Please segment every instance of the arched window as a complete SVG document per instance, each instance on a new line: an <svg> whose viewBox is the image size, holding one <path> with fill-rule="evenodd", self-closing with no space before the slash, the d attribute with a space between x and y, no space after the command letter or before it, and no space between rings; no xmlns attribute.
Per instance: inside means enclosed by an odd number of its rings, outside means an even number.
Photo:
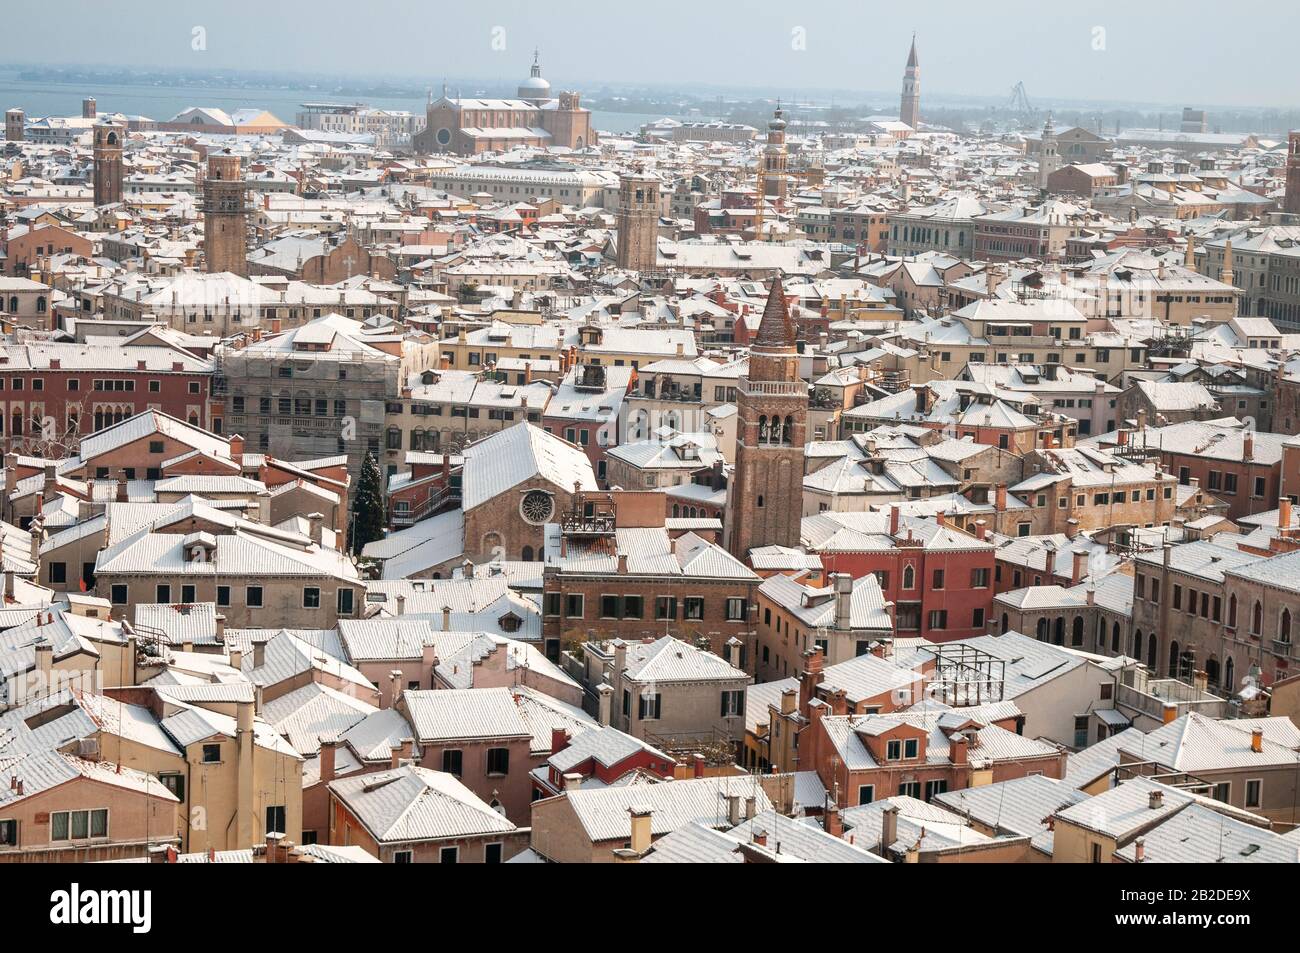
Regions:
<svg viewBox="0 0 1300 953"><path fill-rule="evenodd" d="M903 575L903 584L902 588L905 590L912 590L915 586L915 571L913 566L909 565L905 567Z"/></svg>
<svg viewBox="0 0 1300 953"><path fill-rule="evenodd" d="M1054 622L1053 629L1053 643L1059 645L1064 645L1064 621L1063 617L1057 617Z"/></svg>
<svg viewBox="0 0 1300 953"><path fill-rule="evenodd" d="M1036 636L1038 640L1043 641L1047 640L1049 624L1045 616L1038 619L1036 627Z"/></svg>
<svg viewBox="0 0 1300 953"><path fill-rule="evenodd" d="M43 296L37 296L37 305L36 309L38 314L42 314L46 312L47 308L47 299Z"/></svg>
<svg viewBox="0 0 1300 953"><path fill-rule="evenodd" d="M1235 628L1237 624L1237 599L1234 593L1229 597L1227 623L1228 627Z"/></svg>
<svg viewBox="0 0 1300 953"><path fill-rule="evenodd" d="M760 444L767 441L767 415L760 415L758 425L757 439Z"/></svg>
<svg viewBox="0 0 1300 953"><path fill-rule="evenodd" d="M1117 655L1121 653L1121 640L1120 627L1118 622L1114 622L1112 626L1111 641L1112 652Z"/></svg>
<svg viewBox="0 0 1300 953"><path fill-rule="evenodd" d="M1230 657L1225 660L1224 667L1224 672L1222 684L1222 688L1224 692L1230 695L1234 694L1236 688L1234 678L1234 660Z"/></svg>
<svg viewBox="0 0 1300 953"><path fill-rule="evenodd" d="M1074 647L1081 647L1084 642L1084 632L1085 624L1082 616L1076 616L1072 625L1071 644Z"/></svg>
<svg viewBox="0 0 1300 953"><path fill-rule="evenodd" d="M1279 619L1278 632L1278 641L1288 643L1291 641L1291 615L1288 608L1283 608Z"/></svg>
<svg viewBox="0 0 1300 953"><path fill-rule="evenodd" d="M1251 630L1252 634L1259 635L1262 631L1262 605L1259 601L1255 601L1252 615L1252 623Z"/></svg>
<svg viewBox="0 0 1300 953"><path fill-rule="evenodd" d="M792 444L793 424L793 420L792 416L785 416L784 426L781 437L781 442L785 444Z"/></svg>
<svg viewBox="0 0 1300 953"><path fill-rule="evenodd" d="M1219 661L1214 658L1209 658L1205 664L1205 670L1207 678L1207 685L1216 687L1219 687L1219 679L1221 674Z"/></svg>
<svg viewBox="0 0 1300 953"><path fill-rule="evenodd" d="M1170 677L1178 678L1179 674L1179 663L1180 659L1179 652L1179 643L1176 641L1170 641L1168 673Z"/></svg>
<svg viewBox="0 0 1300 953"><path fill-rule="evenodd" d="M1008 614L1004 612L1001 617L1001 626L1000 631L1004 634L1008 631L1009 623L1009 619Z"/></svg>
<svg viewBox="0 0 1300 953"><path fill-rule="evenodd" d="M532 545L526 545L522 547L521 554L521 561L530 562L534 560L534 551Z"/></svg>

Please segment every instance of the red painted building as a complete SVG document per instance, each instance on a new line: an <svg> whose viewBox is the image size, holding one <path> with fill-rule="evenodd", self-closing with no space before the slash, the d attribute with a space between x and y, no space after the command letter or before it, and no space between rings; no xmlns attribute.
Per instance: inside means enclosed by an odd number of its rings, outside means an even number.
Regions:
<svg viewBox="0 0 1300 953"><path fill-rule="evenodd" d="M4 449L56 458L75 452L76 439L148 410L157 410L198 427L215 430L211 402L212 363L183 350L164 346L43 343L0 346L0 432Z"/></svg>
<svg viewBox="0 0 1300 953"><path fill-rule="evenodd" d="M894 604L895 630L899 637L922 637L939 643L985 634L994 591L995 550L992 545L949 527L941 512L935 521L912 518L901 520L897 506L887 513L828 513L804 519L804 541L809 551L820 556L825 573L847 573L856 578L872 573L876 575L886 600Z"/></svg>

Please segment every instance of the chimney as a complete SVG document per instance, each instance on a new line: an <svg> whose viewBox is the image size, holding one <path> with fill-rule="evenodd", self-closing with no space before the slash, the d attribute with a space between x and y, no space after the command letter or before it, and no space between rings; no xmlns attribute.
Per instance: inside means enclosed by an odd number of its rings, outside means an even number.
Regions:
<svg viewBox="0 0 1300 953"><path fill-rule="evenodd" d="M705 756L697 752L692 757L692 773L694 778L703 778L705 775L705 771L707 764L707 760Z"/></svg>
<svg viewBox="0 0 1300 953"><path fill-rule="evenodd" d="M1254 439L1253 432L1248 431L1243 434L1243 462L1253 462L1253 449Z"/></svg>
<svg viewBox="0 0 1300 953"><path fill-rule="evenodd" d="M843 826L843 821L838 804L833 803L825 810L823 819L824 823L824 830L829 834L837 838L843 838L844 831Z"/></svg>
<svg viewBox="0 0 1300 953"><path fill-rule="evenodd" d="M1067 519L1065 533L1067 539L1073 540L1077 536L1079 529L1079 521L1074 518Z"/></svg>
<svg viewBox="0 0 1300 953"><path fill-rule="evenodd" d="M55 464L51 463L47 463L44 467L44 475L42 493L42 499L47 500L53 496L56 490L57 480L57 468Z"/></svg>
<svg viewBox="0 0 1300 953"><path fill-rule="evenodd" d="M53 687L52 665L53 661L53 645L48 637L42 636L40 641L35 644L36 668L39 677L38 690L43 697L52 693Z"/></svg>
<svg viewBox="0 0 1300 953"><path fill-rule="evenodd" d="M400 767L403 754L403 748L402 744L392 745L390 751L390 769L394 770Z"/></svg>
<svg viewBox="0 0 1300 953"><path fill-rule="evenodd" d="M1075 551L1073 554L1073 568L1071 578L1071 582L1075 585L1079 584L1086 575L1089 558L1089 553L1081 551Z"/></svg>
<svg viewBox="0 0 1300 953"><path fill-rule="evenodd" d="M786 689L781 693L780 706L781 713L787 715L792 714L796 709L798 698L798 692L794 689Z"/></svg>
<svg viewBox="0 0 1300 953"><path fill-rule="evenodd" d="M852 609L853 577L847 573L837 573L832 576L835 596L835 629L843 633L852 629Z"/></svg>
<svg viewBox="0 0 1300 953"><path fill-rule="evenodd" d="M726 643L724 647L725 657L728 664L737 669L741 669L741 649L743 646L743 642L733 635Z"/></svg>
<svg viewBox="0 0 1300 953"><path fill-rule="evenodd" d="M582 774L577 772L564 773L562 777L563 784L562 788L565 793L567 793L581 789L583 779Z"/></svg>
<svg viewBox="0 0 1300 953"><path fill-rule="evenodd" d="M5 570L4 575L4 602L10 603L15 601L15 570Z"/></svg>
<svg viewBox="0 0 1300 953"><path fill-rule="evenodd" d="M968 764L968 758L969 738L964 734L959 732L949 737L950 757L951 764L959 766Z"/></svg>
<svg viewBox="0 0 1300 953"><path fill-rule="evenodd" d="M606 726L610 725L612 703L613 687L604 681L598 688L598 721L601 726Z"/></svg>
<svg viewBox="0 0 1300 953"><path fill-rule="evenodd" d="M898 838L898 820L899 808L892 804L882 812L882 821L881 842L879 852L880 856L887 856L888 849Z"/></svg>
<svg viewBox="0 0 1300 953"><path fill-rule="evenodd" d="M398 617L404 615L405 609L406 596L400 592L396 597L396 613Z"/></svg>
<svg viewBox="0 0 1300 953"><path fill-rule="evenodd" d="M768 836L766 830L760 829L753 833L752 842L759 847L766 847Z"/></svg>
<svg viewBox="0 0 1300 953"><path fill-rule="evenodd" d="M1057 550L1055 546L1049 542L1046 547L1045 564L1045 583L1051 585L1055 574Z"/></svg>
<svg viewBox="0 0 1300 953"><path fill-rule="evenodd" d="M18 455L16 452L10 451L4 455L5 479L5 498L10 501L16 490L17 479Z"/></svg>
<svg viewBox="0 0 1300 953"><path fill-rule="evenodd" d="M237 648L233 648L229 651L228 660L229 665L236 670L242 670L243 651Z"/></svg>
<svg viewBox="0 0 1300 953"><path fill-rule="evenodd" d="M937 527L938 526L942 528L946 526L946 515L944 510L937 510L935 515Z"/></svg>
<svg viewBox="0 0 1300 953"><path fill-rule="evenodd" d="M614 672L615 676L620 675L626 668L626 664L627 644L621 639L616 639L614 643Z"/></svg>
<svg viewBox="0 0 1300 953"><path fill-rule="evenodd" d="M629 808L631 833L630 842L630 850L637 855L643 854L650 848L652 833L652 808L646 805L635 805Z"/></svg>
<svg viewBox="0 0 1300 953"><path fill-rule="evenodd" d="M555 754L563 750L569 745L569 738L567 730L561 727L552 727L550 753Z"/></svg>
<svg viewBox="0 0 1300 953"><path fill-rule="evenodd" d="M336 751L339 743L337 739L322 740L319 752L319 777L322 782L327 782L333 779L335 774Z"/></svg>
<svg viewBox="0 0 1300 953"><path fill-rule="evenodd" d="M322 513L315 512L307 515L310 525L310 536L313 542L319 546L322 542L322 529L324 517Z"/></svg>
<svg viewBox="0 0 1300 953"><path fill-rule="evenodd" d="M1155 789L1150 792L1149 797L1149 810L1158 810L1162 808L1163 804L1163 792L1159 789Z"/></svg>
<svg viewBox="0 0 1300 953"><path fill-rule="evenodd" d="M261 668L265 663L265 642L254 642L253 647L254 668Z"/></svg>
<svg viewBox="0 0 1300 953"><path fill-rule="evenodd" d="M1278 517L1278 525L1280 530L1284 531L1290 528L1292 520L1292 501L1287 497L1283 497L1279 500Z"/></svg>
<svg viewBox="0 0 1300 953"><path fill-rule="evenodd" d="M229 437L229 453L232 461L242 464L244 448L244 437L238 433Z"/></svg>
<svg viewBox="0 0 1300 953"><path fill-rule="evenodd" d="M995 493L995 510L999 513L1005 512L1006 508L1007 492L1007 487L1005 483L1001 483L996 486Z"/></svg>
<svg viewBox="0 0 1300 953"><path fill-rule="evenodd" d="M799 694L799 712L806 712L809 704L815 696L816 687L823 679L823 659L820 649L814 649L805 652L805 668L800 677Z"/></svg>
<svg viewBox="0 0 1300 953"><path fill-rule="evenodd" d="M116 488L115 502L124 503L129 502L128 482L125 473L119 477Z"/></svg>
<svg viewBox="0 0 1300 953"><path fill-rule="evenodd" d="M727 794L725 796L727 803L727 814L729 826L734 827L740 824L742 820L742 797L738 794Z"/></svg>
<svg viewBox="0 0 1300 953"><path fill-rule="evenodd" d="M900 509L896 503L890 506L890 513L889 532L891 537L896 537L899 531Z"/></svg>
<svg viewBox="0 0 1300 953"><path fill-rule="evenodd" d="M1145 845L1144 838L1138 838L1135 842L1135 859L1137 863L1143 863L1145 860Z"/></svg>
<svg viewBox="0 0 1300 953"><path fill-rule="evenodd" d="M979 540L983 540L986 538L987 530L987 522L983 519L978 519L974 522L975 532L975 537Z"/></svg>
<svg viewBox="0 0 1300 953"><path fill-rule="evenodd" d="M1262 753L1263 733L1262 728L1255 727L1251 733L1251 751L1255 753Z"/></svg>

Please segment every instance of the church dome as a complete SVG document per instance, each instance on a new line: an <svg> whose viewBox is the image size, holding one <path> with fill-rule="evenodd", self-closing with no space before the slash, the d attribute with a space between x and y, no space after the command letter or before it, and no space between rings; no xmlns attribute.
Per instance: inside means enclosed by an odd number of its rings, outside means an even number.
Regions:
<svg viewBox="0 0 1300 953"><path fill-rule="evenodd" d="M539 76L531 76L520 83L519 90L521 94L528 92L537 92L550 93L551 85L548 81Z"/></svg>
<svg viewBox="0 0 1300 953"><path fill-rule="evenodd" d="M536 54L531 69L530 76L522 81L517 89L519 98L529 100L547 100L551 98L551 84L541 76L539 63Z"/></svg>

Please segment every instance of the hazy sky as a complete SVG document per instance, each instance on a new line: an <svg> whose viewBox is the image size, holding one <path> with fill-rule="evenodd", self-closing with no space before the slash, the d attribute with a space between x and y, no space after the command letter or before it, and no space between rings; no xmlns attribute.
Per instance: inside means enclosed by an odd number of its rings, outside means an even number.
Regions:
<svg viewBox="0 0 1300 953"><path fill-rule="evenodd" d="M1193 105L1293 106L1300 102L1295 44L1300 32L1300 4L1294 0L1104 0L1068 5L1047 0L912 0L908 2L794 0L585 0L459 0L211 0L205 3L66 0L0 5L1 33L33 42L5 43L0 61L67 62L145 66L273 69L415 75L436 86L444 75L504 82L526 74L533 46L541 46L545 74L556 84L589 88L600 82L667 84L686 89L693 83L778 89L896 90L911 33L917 31L924 92L1004 96L1022 79L1035 103L1061 99L1123 100ZM206 51L191 49L194 27L206 28Z"/></svg>

